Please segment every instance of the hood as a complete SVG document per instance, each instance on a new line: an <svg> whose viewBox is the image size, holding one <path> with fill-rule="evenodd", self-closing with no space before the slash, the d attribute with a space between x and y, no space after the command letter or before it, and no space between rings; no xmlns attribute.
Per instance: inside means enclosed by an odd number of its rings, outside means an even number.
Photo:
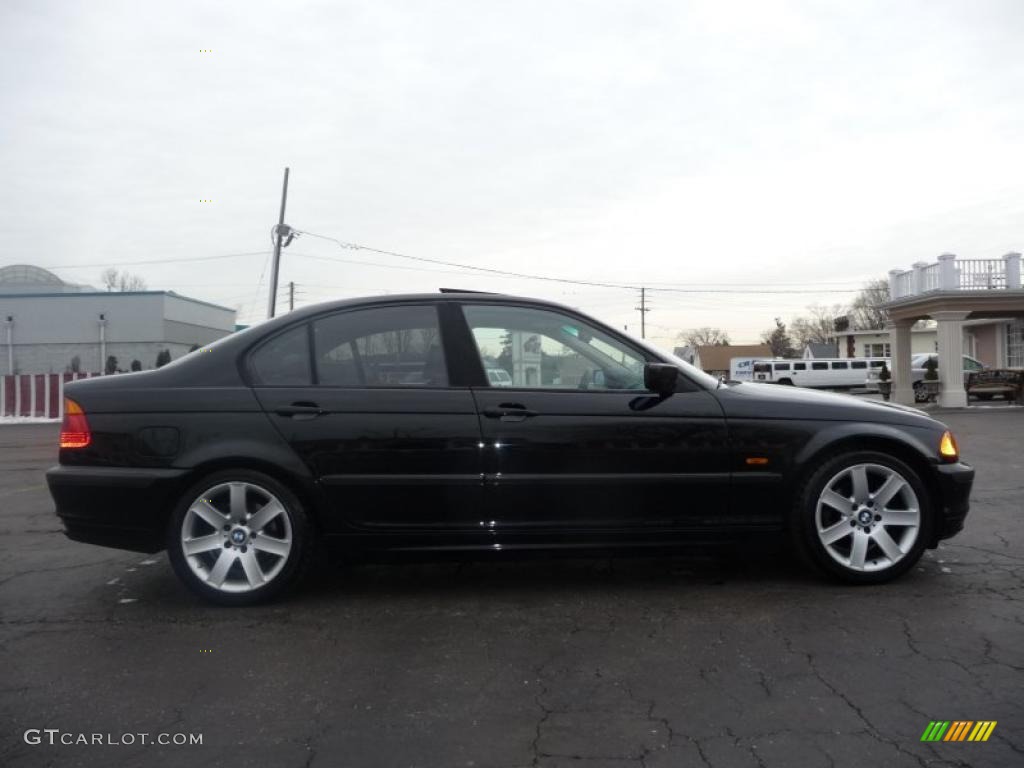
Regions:
<svg viewBox="0 0 1024 768"><path fill-rule="evenodd" d="M720 388L715 393L721 403L727 417L740 418L765 418L874 422L936 428L944 425L916 408L898 404L865 399L860 397L791 386L755 383L734 383Z"/></svg>

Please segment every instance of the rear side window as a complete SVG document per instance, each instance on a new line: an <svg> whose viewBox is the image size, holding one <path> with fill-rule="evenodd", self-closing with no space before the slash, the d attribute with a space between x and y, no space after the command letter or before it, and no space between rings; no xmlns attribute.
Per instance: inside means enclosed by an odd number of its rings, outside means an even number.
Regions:
<svg viewBox="0 0 1024 768"><path fill-rule="evenodd" d="M775 370L779 371L786 370L786 371L790 370L790 363L779 363L775 365Z"/></svg>
<svg viewBox="0 0 1024 768"><path fill-rule="evenodd" d="M833 370L847 370L849 365L845 362L832 362L831 366Z"/></svg>
<svg viewBox="0 0 1024 768"><path fill-rule="evenodd" d="M828 370L828 363L824 362L812 362L812 370Z"/></svg>
<svg viewBox="0 0 1024 768"><path fill-rule="evenodd" d="M806 369L806 364L804 363L794 363L793 368L797 371L805 371Z"/></svg>
<svg viewBox="0 0 1024 768"><path fill-rule="evenodd" d="M313 325L317 379L320 386L387 387L448 387L447 369L436 308L430 304L373 308L340 313L317 320Z"/></svg>
<svg viewBox="0 0 1024 768"><path fill-rule="evenodd" d="M854 361L850 363L850 369L867 369L867 361Z"/></svg>
<svg viewBox="0 0 1024 768"><path fill-rule="evenodd" d="M308 386L312 384L307 326L303 324L275 336L258 347L250 358L250 367L258 384L269 386Z"/></svg>

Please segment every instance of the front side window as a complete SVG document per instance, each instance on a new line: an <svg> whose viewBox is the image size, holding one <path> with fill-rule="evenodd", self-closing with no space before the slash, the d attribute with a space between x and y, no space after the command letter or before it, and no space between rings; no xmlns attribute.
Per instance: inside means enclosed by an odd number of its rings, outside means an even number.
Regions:
<svg viewBox="0 0 1024 768"><path fill-rule="evenodd" d="M544 309L490 305L476 305L463 308L489 382L491 386L548 389L616 390L644 389L643 374L645 359L639 352L597 329L573 317Z"/></svg>
<svg viewBox="0 0 1024 768"><path fill-rule="evenodd" d="M448 376L436 308L430 305L381 307L344 312L322 318L313 322L314 356L319 386L341 387L448 387Z"/></svg>
<svg viewBox="0 0 1024 768"><path fill-rule="evenodd" d="M303 324L272 337L255 350L250 359L250 366L258 384L268 386L310 386L312 382L308 341L308 327Z"/></svg>

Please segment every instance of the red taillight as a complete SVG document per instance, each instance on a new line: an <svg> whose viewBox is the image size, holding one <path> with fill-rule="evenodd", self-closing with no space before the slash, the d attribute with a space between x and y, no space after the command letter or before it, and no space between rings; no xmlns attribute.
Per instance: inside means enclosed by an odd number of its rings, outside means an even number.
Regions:
<svg viewBox="0 0 1024 768"><path fill-rule="evenodd" d="M75 449L87 447L92 439L88 423L83 409L73 400L65 398L64 414L60 434L60 448L68 448Z"/></svg>

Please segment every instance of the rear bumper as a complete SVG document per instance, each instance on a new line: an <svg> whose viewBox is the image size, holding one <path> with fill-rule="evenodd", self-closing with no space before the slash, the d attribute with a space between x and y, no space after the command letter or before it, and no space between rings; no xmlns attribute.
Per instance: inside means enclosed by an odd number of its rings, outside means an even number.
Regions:
<svg viewBox="0 0 1024 768"><path fill-rule="evenodd" d="M939 493L937 500L939 515L939 524L932 545L937 545L939 540L950 538L962 530L969 510L969 498L973 483L975 472L973 468L968 465L959 462L955 464L938 465L935 470Z"/></svg>
<svg viewBox="0 0 1024 768"><path fill-rule="evenodd" d="M93 544L150 553L163 549L166 520L178 488L187 471L182 469L128 468L59 465L46 471L47 484L68 538Z"/></svg>

